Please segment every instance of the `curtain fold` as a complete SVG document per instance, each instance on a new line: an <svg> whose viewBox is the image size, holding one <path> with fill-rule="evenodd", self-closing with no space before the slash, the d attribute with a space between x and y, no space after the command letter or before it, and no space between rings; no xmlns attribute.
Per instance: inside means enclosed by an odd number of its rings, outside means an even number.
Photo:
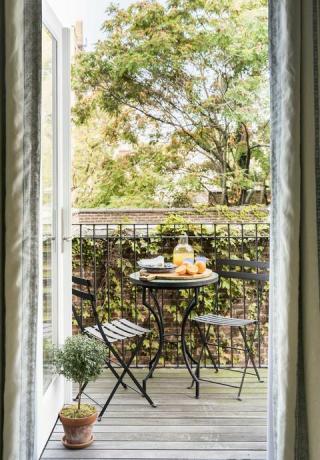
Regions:
<svg viewBox="0 0 320 460"><path fill-rule="evenodd" d="M36 377L36 349L38 306L39 225L40 157L40 106L41 84L41 0L6 0L4 4L5 10L5 28L6 58L5 62L6 104L6 161L5 242L6 246L5 267L5 372L3 446L3 457L7 460L33 460L35 455L35 423L36 401L35 397Z"/></svg>
<svg viewBox="0 0 320 460"><path fill-rule="evenodd" d="M1 33L0 46L0 433L3 433L3 428L4 376L4 368L5 364L4 357L4 339L5 335L4 320L4 307L5 303L4 298L4 284L5 238L5 229L4 231L5 221L4 209L5 205L5 182L3 178L5 177L5 166L6 152L5 133L6 129L5 120L5 33L4 3L0 1L0 29ZM3 449L2 436L0 436L0 458L2 458Z"/></svg>
<svg viewBox="0 0 320 460"><path fill-rule="evenodd" d="M269 460L320 459L319 429L320 411L319 385L320 381L320 304L319 300L320 214L319 95L319 0L270 0L271 129L272 133L272 181L273 199L272 208L270 318L271 339L270 348ZM3 458L7 460L33 460L35 453L35 377L38 293L40 156L41 34L41 0L5 0L0 3L1 36L0 63L5 61L5 76L1 65L0 74L0 173L5 168L5 178L0 187L0 325L4 342L0 342L0 357L5 359L5 375L0 374L0 385L4 385ZM3 303L2 285L4 268L5 298ZM5 246L3 231L5 225Z"/></svg>
<svg viewBox="0 0 320 460"><path fill-rule="evenodd" d="M320 458L319 426L320 414L320 400L318 393L320 370L317 359L320 354L320 322L319 285L320 222L319 110L318 89L319 70L318 63L318 33L319 29L318 0L302 0L288 1L270 0L270 37L272 170L272 197L270 312L270 341L268 453L269 460L309 459L316 460Z"/></svg>

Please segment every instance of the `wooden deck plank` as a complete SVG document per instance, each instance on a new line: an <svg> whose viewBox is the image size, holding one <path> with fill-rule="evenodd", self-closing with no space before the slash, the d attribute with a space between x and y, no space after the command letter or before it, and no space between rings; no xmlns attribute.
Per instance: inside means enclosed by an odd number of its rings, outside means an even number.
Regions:
<svg viewBox="0 0 320 460"><path fill-rule="evenodd" d="M246 433L235 430L229 433L187 433L167 432L159 432L155 431L147 433L139 432L131 432L111 433L107 431L101 432L95 432L95 440L100 441L116 441L120 442L127 441L151 441L155 443L158 441L169 442L173 441L180 442L251 442L252 438L251 430ZM255 433L255 442L266 442L266 436L264 432L261 434ZM51 441L57 441L61 442L62 430L61 431L52 433ZM52 448L50 444L47 447Z"/></svg>
<svg viewBox="0 0 320 460"><path fill-rule="evenodd" d="M221 442L191 441L193 442L188 442L187 447L192 450L200 451L205 450L249 450L265 450L266 448L265 442ZM177 441L162 441L126 441L125 446L126 450L186 450L186 443ZM119 441L96 440L87 450L119 450ZM60 449L60 441L49 441L46 449Z"/></svg>
<svg viewBox="0 0 320 460"><path fill-rule="evenodd" d="M136 451L128 450L115 450L111 451L107 450L94 450L71 451L66 454L65 450L46 450L42 458L47 459L62 459L67 460L74 459L78 460L85 459L89 460L112 459L116 460L121 459L145 459L168 460L252 460L265 460L266 456L265 452L261 451L214 451L170 450L140 450Z"/></svg>
<svg viewBox="0 0 320 460"><path fill-rule="evenodd" d="M152 435L158 434L160 437L167 432L177 435L180 433L188 435L194 433L198 436L201 434L220 433L240 433L238 434L249 433L251 436L252 430L252 426L234 425L206 425L205 427L201 425L186 425L174 425L168 426L165 424L161 426L145 425L139 425L139 429L135 426L127 425L123 425L120 432L118 425L114 424L108 425L103 425L100 423L95 424L95 433L114 434L119 437L125 437L132 433L136 434L137 433L143 437L150 433ZM261 426L255 426L255 434L266 434L265 424ZM54 433L58 433L61 439L60 433L64 432L61 424L56 426Z"/></svg>
<svg viewBox="0 0 320 460"><path fill-rule="evenodd" d="M187 389L190 380L185 369L158 369L154 378L148 381L148 391L159 407L152 409L143 398L129 390L119 389L101 422L95 425L95 442L88 449L74 451L65 449L60 442L63 430L59 421L42 456L43 459L79 460L83 459L92 460L106 459L111 460L129 459L188 460L266 460L266 382L260 384L252 375L246 378L242 402L235 399L235 389L229 388L207 383L201 385L200 400L195 400L193 390ZM103 375L98 381L89 385L88 392L98 403L104 403L107 395L114 384L114 379L108 375ZM242 375L224 370L216 374L209 370L203 370L203 376L227 383L238 383ZM144 369L139 369L134 372L141 379L145 373ZM266 381L267 369L261 369L261 376Z"/></svg>
<svg viewBox="0 0 320 460"><path fill-rule="evenodd" d="M246 419L245 417L239 419L217 418L208 419L196 418L191 419L187 418L173 418L154 419L148 420L148 424L153 427L164 426L174 426L178 425L187 427L197 425L207 427L208 425L215 426L235 426L244 425L252 427L253 426L266 426L266 417L258 419L254 418L250 419ZM128 419L124 418L109 418L96 424L95 430L101 428L109 426L138 426L142 427L146 424L146 420L143 417Z"/></svg>

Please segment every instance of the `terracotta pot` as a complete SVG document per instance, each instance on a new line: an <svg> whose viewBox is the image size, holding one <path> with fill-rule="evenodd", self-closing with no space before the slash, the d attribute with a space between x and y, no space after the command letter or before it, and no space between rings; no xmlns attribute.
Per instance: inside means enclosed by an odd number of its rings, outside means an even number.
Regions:
<svg viewBox="0 0 320 460"><path fill-rule="evenodd" d="M94 439L92 433L92 428L97 418L97 413L92 414L91 416L80 418L70 418L64 417L60 412L59 417L64 429L65 435L62 440L65 447L77 449L84 448L88 446L92 443Z"/></svg>

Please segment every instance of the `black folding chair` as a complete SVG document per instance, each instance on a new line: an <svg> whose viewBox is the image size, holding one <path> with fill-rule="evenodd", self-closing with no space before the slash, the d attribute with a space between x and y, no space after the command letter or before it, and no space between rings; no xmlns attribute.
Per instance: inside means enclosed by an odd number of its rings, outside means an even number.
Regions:
<svg viewBox="0 0 320 460"><path fill-rule="evenodd" d="M146 398L149 403L152 407L156 407L146 391L138 381L130 369L130 366L141 348L144 339L150 331L123 318L109 322L101 323L97 310L96 303L96 297L91 291L91 283L89 280L73 276L72 279L73 285L77 285L77 288L73 286L72 292L73 296L77 297L81 302L80 308L81 310L80 314L77 313L77 308L73 303L72 307L74 316L82 333L96 340L102 341L116 360L116 365L106 353L106 365L110 370L117 381L106 402L99 413L98 420L100 422L102 417L118 388L121 384L125 389L129 387ZM117 349L113 344L119 341L123 342L128 339L136 339L137 343L135 348L127 362L123 359ZM95 323L94 326L84 327L83 323L82 306L82 301L89 301ZM130 377L136 388L130 386L122 381L127 374ZM78 399L79 395L83 393L88 383L86 382L75 399ZM122 368L122 372L119 374L116 369L116 366ZM98 404L88 394L85 395Z"/></svg>
<svg viewBox="0 0 320 460"><path fill-rule="evenodd" d="M266 282L269 278L269 274L267 270L269 266L269 262L226 259L218 259L216 265L216 270L219 275L219 282L221 277L225 278L242 280L247 281L255 281L257 285L257 307L258 305L257 319L252 319L229 317L213 314L209 314L195 317L193 320L199 332L202 345L197 363L192 385L195 383L196 398L199 398L200 392L200 381L205 381L239 389L237 399L241 400L240 398L243 385L246 374L256 375L259 382L262 382L254 358L254 354L253 347L256 333L259 327L260 307L260 303L263 289ZM206 349L211 360L216 372L218 372L218 368L215 357L209 347L209 340L211 328L216 326L218 341L213 345L219 346L219 326L226 326L232 328L236 328L240 331L244 344L243 348L232 346L225 347L231 350L243 351L245 354L245 364L242 373L241 381L239 386L200 378L201 360ZM235 268L239 267L240 271L233 270L229 271L222 270L224 266L234 267ZM253 326L253 331L250 338L248 338L247 326ZM247 371L249 360L255 372L253 373ZM245 272L245 268L255 269L255 272ZM207 325L207 331L203 332L201 324ZM216 294L216 303L218 298ZM236 371L235 369L227 369ZM219 290L219 283L217 288Z"/></svg>

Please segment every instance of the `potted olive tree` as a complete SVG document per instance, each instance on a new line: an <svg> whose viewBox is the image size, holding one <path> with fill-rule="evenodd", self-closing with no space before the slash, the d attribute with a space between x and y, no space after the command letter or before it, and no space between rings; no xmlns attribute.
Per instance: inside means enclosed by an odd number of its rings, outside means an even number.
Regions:
<svg viewBox="0 0 320 460"><path fill-rule="evenodd" d="M83 448L88 446L93 442L92 427L96 420L97 416L96 408L90 404L81 404L81 388L88 381L95 380L102 371L104 367L106 356L106 348L101 344L95 340L83 335L75 335L75 336L67 338L63 346L54 350L53 359L57 373L62 375L67 379L72 381L77 384L79 391L79 396L76 404L65 406L60 412L59 416L63 426L65 434L62 440L63 444L69 448Z"/></svg>

